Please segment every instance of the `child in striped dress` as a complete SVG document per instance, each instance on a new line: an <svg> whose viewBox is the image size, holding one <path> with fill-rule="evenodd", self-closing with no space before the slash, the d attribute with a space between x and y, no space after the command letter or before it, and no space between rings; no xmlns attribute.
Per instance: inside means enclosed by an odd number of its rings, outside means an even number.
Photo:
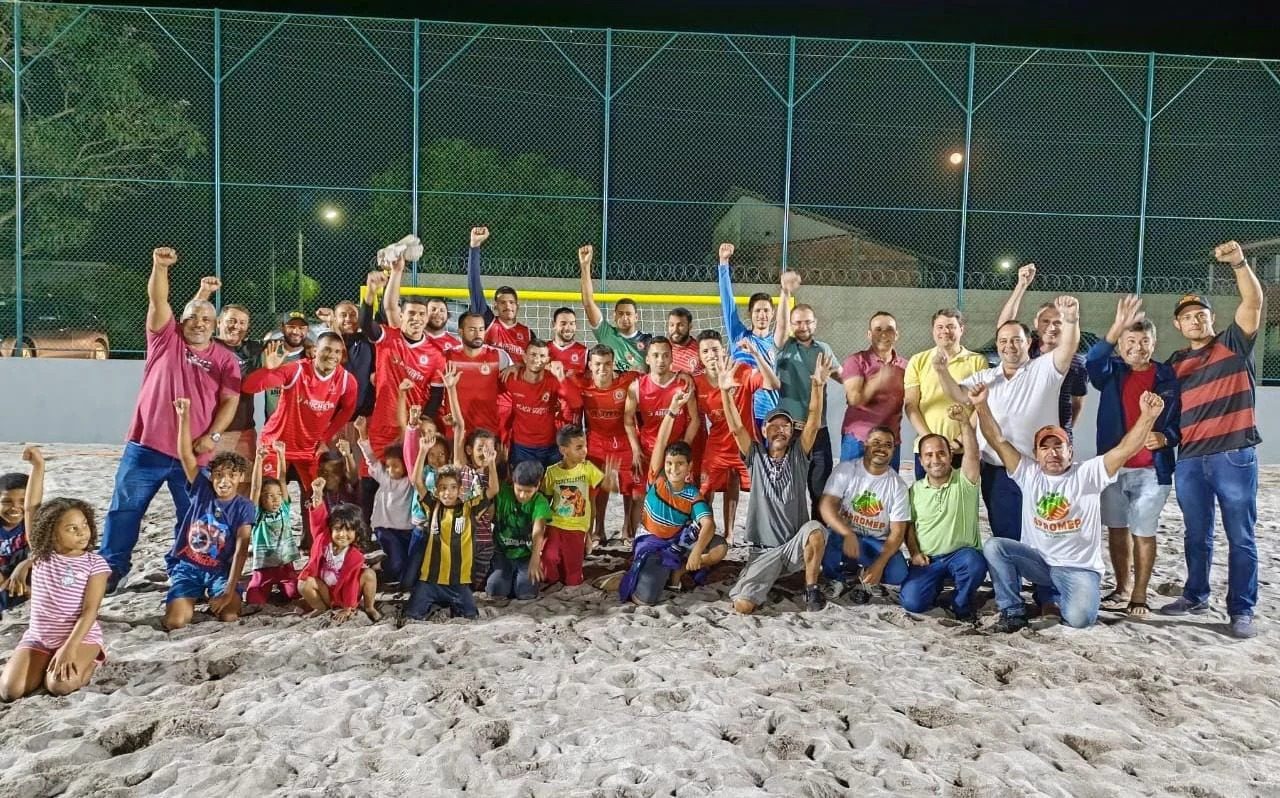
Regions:
<svg viewBox="0 0 1280 798"><path fill-rule="evenodd" d="M30 574L31 609L29 626L0 676L0 700L11 701L29 694L43 685L52 695L65 696L87 685L98 664L106 659L97 613L106 590L109 565L96 552L97 529L92 507L80 499L56 498L42 504L44 469L43 457L38 447L26 447L22 457L32 465L24 506L31 558L17 569L11 579L11 590L26 592L26 577Z"/></svg>

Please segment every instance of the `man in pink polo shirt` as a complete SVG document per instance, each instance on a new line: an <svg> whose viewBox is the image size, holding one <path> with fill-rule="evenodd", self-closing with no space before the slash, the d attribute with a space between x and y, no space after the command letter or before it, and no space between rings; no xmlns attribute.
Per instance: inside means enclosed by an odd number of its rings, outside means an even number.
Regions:
<svg viewBox="0 0 1280 798"><path fill-rule="evenodd" d="M183 308L181 319L175 319L169 303L169 270L177 261L176 251L165 246L153 250L153 265L148 284L147 349L143 378L124 452L118 466L112 500L103 528L100 553L112 568L107 591L113 591L131 568L131 555L137 541L142 517L161 486L167 482L179 522L185 517L189 502L186 475L175 448L177 437L173 400L180 397L190 398L190 430L200 435L192 442L201 465L207 463L238 408L241 380L239 362L230 350L213 342L217 314L212 303L194 299Z"/></svg>
<svg viewBox="0 0 1280 798"><path fill-rule="evenodd" d="M881 310L870 317L868 328L869 347L851 355L844 361L840 375L844 387L847 405L842 426L840 462L862 459L868 436L875 427L886 426L894 432L895 444L890 467L897 472L900 461L900 431L905 389L903 383L908 362L895 351L898 335L895 316Z"/></svg>

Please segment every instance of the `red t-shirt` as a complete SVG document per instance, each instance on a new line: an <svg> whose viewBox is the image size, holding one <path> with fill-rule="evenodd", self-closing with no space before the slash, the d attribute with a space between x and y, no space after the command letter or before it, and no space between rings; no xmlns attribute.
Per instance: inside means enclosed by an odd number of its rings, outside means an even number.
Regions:
<svg viewBox="0 0 1280 798"><path fill-rule="evenodd" d="M549 351L551 359L562 364L566 377L571 377L576 374L585 372L588 364L588 349L584 344L576 341L562 348L558 342L553 341L549 346Z"/></svg>
<svg viewBox="0 0 1280 798"><path fill-rule="evenodd" d="M373 451L380 456L383 448L397 439L400 434L397 412L399 386L406 377L415 383L407 397L409 405L423 405L428 401L431 383L438 382L438 373L444 367L444 360L439 349L425 337L415 342L408 341L397 327L381 325L381 337L375 343L375 405L368 423L368 434Z"/></svg>
<svg viewBox="0 0 1280 798"><path fill-rule="evenodd" d="M538 382L532 384L519 375L511 378L501 385L501 390L511 398L513 410L511 439L513 443L526 447L547 447L555 445L560 411L560 382L554 375L544 372Z"/></svg>
<svg viewBox="0 0 1280 798"><path fill-rule="evenodd" d="M510 358L503 351L491 346L484 346L475 357L468 356L465 349L451 350L445 357L446 361L455 365L460 377L457 390L464 422L467 430L485 429L498 435L500 427L497 403L500 387L500 371L510 364Z"/></svg>
<svg viewBox="0 0 1280 798"><path fill-rule="evenodd" d="M641 376L639 372L629 371L619 374L606 388L597 388L589 377L581 374L569 382L580 396L587 434L588 449L593 455L629 449L629 442L625 428L625 407L628 390L631 383Z"/></svg>
<svg viewBox="0 0 1280 798"><path fill-rule="evenodd" d="M274 441L280 440L285 443L286 460L314 460L318 442L331 440L352 417L356 408L357 382L347 370L339 366L326 377L315 372L313 361L307 360L298 363L286 365L274 370L258 369L247 377L244 384L247 391L256 392L274 387L281 388L280 398L275 411L265 424L261 436L262 444L269 448Z"/></svg>
<svg viewBox="0 0 1280 798"><path fill-rule="evenodd" d="M706 452L737 457L739 451L736 440L730 430L725 415L721 392L717 385L712 384L704 373L693 377L699 410L709 425ZM754 395L763 385L763 376L759 371L740 363L733 363L733 368L739 388L734 395L734 401L740 418L750 433L755 426L753 422Z"/></svg>
<svg viewBox="0 0 1280 798"><path fill-rule="evenodd" d="M484 340L486 344L497 348L507 353L513 363L519 364L523 362L524 353L531 339L531 331L527 326L521 323L517 323L509 327L495 318L486 331Z"/></svg>
<svg viewBox="0 0 1280 798"><path fill-rule="evenodd" d="M637 406L636 417L641 445L646 453L652 452L660 426L666 415L673 397L685 388L685 381L677 374L673 374L667 385L660 385L647 374L639 377L636 384L638 402ZM682 440L689 424L687 411L682 409L674 422L669 441Z"/></svg>
<svg viewBox="0 0 1280 798"><path fill-rule="evenodd" d="M689 374L694 376L703 373L704 369L700 360L698 342L692 339L683 345L671 344L672 360L672 370Z"/></svg>
<svg viewBox="0 0 1280 798"><path fill-rule="evenodd" d="M1156 371L1154 364L1143 371L1132 371L1125 377L1122 387L1122 404L1125 427L1130 428L1136 425L1141 414L1140 399L1143 393L1154 389ZM1153 451L1143 448L1123 465L1130 468L1144 468L1153 467L1154 463Z"/></svg>

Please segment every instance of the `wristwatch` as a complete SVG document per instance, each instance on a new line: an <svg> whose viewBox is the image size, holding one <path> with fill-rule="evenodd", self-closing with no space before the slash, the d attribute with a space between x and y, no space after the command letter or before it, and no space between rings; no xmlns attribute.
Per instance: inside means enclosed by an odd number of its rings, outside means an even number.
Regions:
<svg viewBox="0 0 1280 798"><path fill-rule="evenodd" d="M216 444L219 443L222 437L222 434L218 432L214 432L209 434L211 441Z"/></svg>

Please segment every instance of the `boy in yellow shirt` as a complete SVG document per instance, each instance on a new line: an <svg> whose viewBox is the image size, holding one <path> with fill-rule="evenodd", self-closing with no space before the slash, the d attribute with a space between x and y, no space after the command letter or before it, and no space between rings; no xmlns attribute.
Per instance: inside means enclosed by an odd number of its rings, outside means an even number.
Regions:
<svg viewBox="0 0 1280 798"><path fill-rule="evenodd" d="M581 426L569 425L559 430L556 442L563 460L547 468L542 484L542 492L547 495L553 515L540 546L535 547L530 558L529 573L531 581L551 583L559 581L568 587L579 585L584 581L582 567L592 543L589 533L594 515L592 508L592 490L598 488L606 492L616 491L618 463L615 459L606 460L604 471L587 460L586 436Z"/></svg>

